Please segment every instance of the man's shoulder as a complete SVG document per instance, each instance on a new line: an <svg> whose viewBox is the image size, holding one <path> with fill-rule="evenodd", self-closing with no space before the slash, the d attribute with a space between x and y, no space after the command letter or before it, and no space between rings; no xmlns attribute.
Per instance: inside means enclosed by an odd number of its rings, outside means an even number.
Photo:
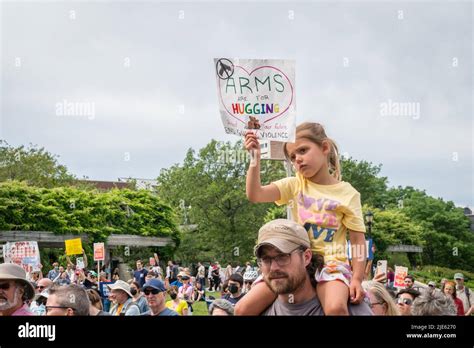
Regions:
<svg viewBox="0 0 474 348"><path fill-rule="evenodd" d="M179 316L179 314L175 311L168 308L166 308L157 316Z"/></svg>

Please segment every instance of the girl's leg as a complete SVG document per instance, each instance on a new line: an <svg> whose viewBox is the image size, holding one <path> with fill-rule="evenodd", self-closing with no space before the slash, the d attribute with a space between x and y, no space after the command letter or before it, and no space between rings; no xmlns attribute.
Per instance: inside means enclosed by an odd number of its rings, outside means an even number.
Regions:
<svg viewBox="0 0 474 348"><path fill-rule="evenodd" d="M235 315L259 315L267 309L275 300L277 296L267 285L264 281L254 285L251 289L242 299L238 301L234 308L235 312Z"/></svg>
<svg viewBox="0 0 474 348"><path fill-rule="evenodd" d="M316 288L318 296L324 311L325 315L349 315L348 309L349 287L340 280L332 280L334 281L329 281L318 283Z"/></svg>

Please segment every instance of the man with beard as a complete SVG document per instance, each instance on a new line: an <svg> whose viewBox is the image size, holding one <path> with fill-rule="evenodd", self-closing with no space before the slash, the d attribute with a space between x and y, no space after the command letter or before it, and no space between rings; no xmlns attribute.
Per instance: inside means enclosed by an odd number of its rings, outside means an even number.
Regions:
<svg viewBox="0 0 474 348"><path fill-rule="evenodd" d="M35 290L32 284L26 280L26 272L20 266L13 264L0 264L0 316L28 316L32 315L25 303L33 298L35 293Z"/></svg>
<svg viewBox="0 0 474 348"><path fill-rule="evenodd" d="M317 297L314 277L315 269L308 234L302 226L290 220L278 219L268 223L261 228L259 232L257 245L255 251L264 281L277 296L276 300L261 315L324 315L322 307ZM358 305L348 304L350 315L372 315L369 306L364 302Z"/></svg>

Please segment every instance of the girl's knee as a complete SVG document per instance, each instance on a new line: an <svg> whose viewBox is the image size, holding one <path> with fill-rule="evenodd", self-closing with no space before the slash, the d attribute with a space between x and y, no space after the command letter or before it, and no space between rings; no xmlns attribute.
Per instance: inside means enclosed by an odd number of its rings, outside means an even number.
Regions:
<svg viewBox="0 0 474 348"><path fill-rule="evenodd" d="M338 315L340 316L349 315L348 308L347 304L346 304L342 302L333 302L329 301L329 303L328 303L323 307L325 315Z"/></svg>

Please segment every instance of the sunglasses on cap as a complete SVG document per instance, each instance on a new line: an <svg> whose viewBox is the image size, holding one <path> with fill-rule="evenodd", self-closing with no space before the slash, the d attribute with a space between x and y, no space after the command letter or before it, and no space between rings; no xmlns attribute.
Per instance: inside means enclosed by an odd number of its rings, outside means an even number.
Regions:
<svg viewBox="0 0 474 348"><path fill-rule="evenodd" d="M397 303L399 304L410 305L414 302L413 301L412 299L404 298L398 298Z"/></svg>
<svg viewBox="0 0 474 348"><path fill-rule="evenodd" d="M161 292L160 290L152 288L147 288L142 292L146 295L150 295L151 294L155 295Z"/></svg>

